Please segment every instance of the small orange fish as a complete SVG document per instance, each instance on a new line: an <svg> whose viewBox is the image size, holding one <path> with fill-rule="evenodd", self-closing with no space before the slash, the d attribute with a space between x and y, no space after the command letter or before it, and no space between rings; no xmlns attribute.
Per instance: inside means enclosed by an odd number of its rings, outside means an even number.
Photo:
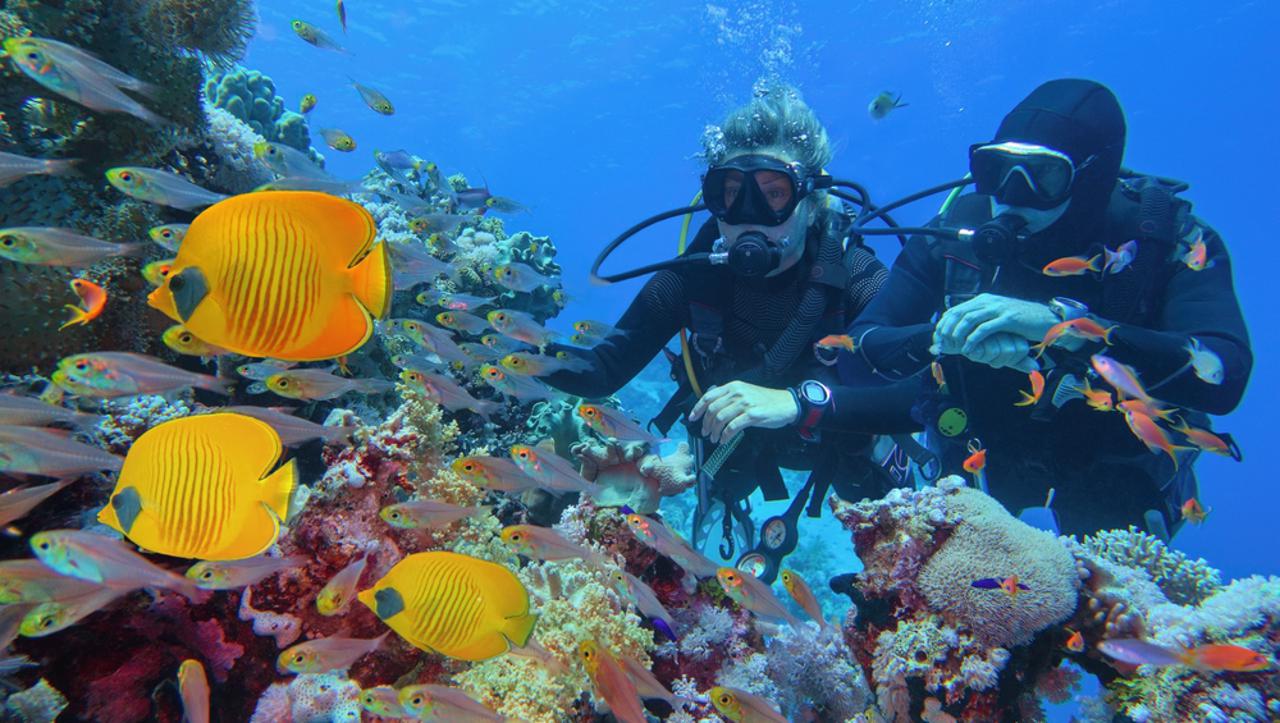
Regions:
<svg viewBox="0 0 1280 723"><path fill-rule="evenodd" d="M1191 667L1203 670L1239 672L1252 672L1269 668L1272 662L1268 656L1248 648L1227 644L1211 644L1197 647L1186 651L1182 656Z"/></svg>
<svg viewBox="0 0 1280 723"><path fill-rule="evenodd" d="M854 341L848 334L844 335L828 335L819 340L816 344L817 348L830 349L835 349L842 348L853 353L856 349L856 345Z"/></svg>
<svg viewBox="0 0 1280 723"><path fill-rule="evenodd" d="M1069 335L1089 341L1102 341L1106 344L1110 344L1109 334L1114 327L1104 327L1096 321L1087 317L1067 320L1054 325L1048 330L1040 343L1032 346L1037 359L1042 355L1046 349L1062 336Z"/></svg>
<svg viewBox="0 0 1280 723"><path fill-rule="evenodd" d="M938 386L940 390L946 387L946 381L941 364L936 360L931 363L930 367L932 376L935 382Z"/></svg>
<svg viewBox="0 0 1280 723"><path fill-rule="evenodd" d="M1148 400L1138 399L1127 399L1115 405L1117 410L1123 413L1128 412L1136 412L1160 421L1168 422L1174 420L1177 409L1163 407L1161 403L1153 399Z"/></svg>
<svg viewBox="0 0 1280 723"><path fill-rule="evenodd" d="M100 286L86 279L76 278L70 281L71 288L80 299L83 308L69 304L64 307L71 312L71 318L59 327L60 331L72 325L85 325L99 317L103 310L108 298L107 292Z"/></svg>
<svg viewBox="0 0 1280 723"><path fill-rule="evenodd" d="M1028 374L1031 387L1031 393L1019 390L1022 400L1016 403L1015 406L1033 406L1037 404L1041 398L1045 388L1045 380L1042 373L1037 370L1033 370Z"/></svg>
<svg viewBox="0 0 1280 723"><path fill-rule="evenodd" d="M1202 236L1197 236L1181 259L1186 266L1194 271L1200 271L1211 266L1207 259L1207 248Z"/></svg>
<svg viewBox="0 0 1280 723"><path fill-rule="evenodd" d="M1083 383L1083 387L1077 387L1078 391L1083 395L1088 405L1097 411L1106 412L1114 411L1114 399L1111 392L1092 388L1087 378Z"/></svg>
<svg viewBox="0 0 1280 723"><path fill-rule="evenodd" d="M1192 427L1185 421L1180 425L1173 426L1173 430L1183 434L1187 441L1204 451L1218 454L1238 459L1237 452L1229 442L1208 430Z"/></svg>
<svg viewBox="0 0 1280 723"><path fill-rule="evenodd" d="M1178 468L1178 461L1175 452L1187 448L1178 446L1172 444L1167 433L1162 429L1152 417L1137 411L1125 411L1124 415L1127 423L1134 435L1146 445L1148 449L1155 453L1162 452L1166 453L1174 463L1174 470Z"/></svg>
<svg viewBox="0 0 1280 723"><path fill-rule="evenodd" d="M977 475L985 469L986 463L986 449L972 442L969 446L970 455L965 459L962 466L965 471L971 474Z"/></svg>
<svg viewBox="0 0 1280 723"><path fill-rule="evenodd" d="M1012 575L1006 578L985 578L973 581L970 585L975 588L992 590L999 589L1014 599L1022 592L1030 589L1026 584L1022 583L1017 575Z"/></svg>
<svg viewBox="0 0 1280 723"><path fill-rule="evenodd" d="M1207 510L1203 508L1196 498L1190 498L1180 508L1183 519L1194 525L1202 524L1207 518L1212 509L1211 507Z"/></svg>
<svg viewBox="0 0 1280 723"><path fill-rule="evenodd" d="M1102 269L1100 265L1103 255L1099 254L1091 257L1077 256L1060 258L1049 263L1043 267L1042 272L1045 276L1056 277L1075 276L1091 272L1100 273Z"/></svg>
<svg viewBox="0 0 1280 723"><path fill-rule="evenodd" d="M1085 645L1083 636L1080 631L1074 631L1068 628L1065 630L1070 634L1065 644L1065 648L1071 652L1075 653L1079 653L1083 651Z"/></svg>

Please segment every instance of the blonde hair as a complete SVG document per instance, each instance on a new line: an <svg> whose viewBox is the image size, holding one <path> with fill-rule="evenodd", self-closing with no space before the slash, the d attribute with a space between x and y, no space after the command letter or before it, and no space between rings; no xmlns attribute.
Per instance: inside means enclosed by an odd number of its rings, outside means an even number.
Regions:
<svg viewBox="0 0 1280 723"><path fill-rule="evenodd" d="M747 104L731 112L718 128L709 128L703 139L704 155L710 165L716 165L731 157L747 151L754 152L780 151L791 159L800 162L809 173L817 174L830 162L832 155L828 134L810 107L804 102L796 88L787 84L775 83L757 88L754 98Z"/></svg>

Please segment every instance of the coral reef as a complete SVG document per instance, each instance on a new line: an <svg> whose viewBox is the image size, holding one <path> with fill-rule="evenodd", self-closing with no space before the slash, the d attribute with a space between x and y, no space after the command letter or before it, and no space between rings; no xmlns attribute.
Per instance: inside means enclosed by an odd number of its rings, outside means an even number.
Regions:
<svg viewBox="0 0 1280 723"><path fill-rule="evenodd" d="M5 711L26 723L53 723L67 706L67 699L46 680L42 678L34 686L10 695L5 702Z"/></svg>
<svg viewBox="0 0 1280 723"><path fill-rule="evenodd" d="M142 8L142 26L155 43L163 47L196 52L218 65L227 65L240 59L254 33L256 18L252 0L138 0Z"/></svg>
<svg viewBox="0 0 1280 723"><path fill-rule="evenodd" d="M279 142L305 152L310 150L310 134L305 118L299 114L285 109L285 100L276 95L274 81L259 71L237 66L222 71L210 73L204 82L204 97L210 105L224 110L245 123L256 133L269 141Z"/></svg>
<svg viewBox="0 0 1280 723"><path fill-rule="evenodd" d="M1201 559L1189 559L1181 552L1169 549L1166 544L1154 536L1131 527L1125 531L1117 530L1103 531L1084 539L1084 545L1091 555L1125 566L1144 569L1169 600L1180 605L1197 605L1220 589L1222 584L1220 574Z"/></svg>
<svg viewBox="0 0 1280 723"><path fill-rule="evenodd" d="M589 438L570 446L571 453L582 460L581 472L584 478L604 488L596 500L600 505L614 507L628 506L641 515L657 511L661 498L681 494L697 482L693 459L687 444L681 443L676 451L664 457L649 453L647 443L641 442L622 443L617 441Z"/></svg>
<svg viewBox="0 0 1280 723"><path fill-rule="evenodd" d="M966 487L958 477L919 491L894 490L882 500L849 504L832 497L832 508L851 533L864 570L855 577L855 591L864 602L846 635L858 658L869 671L881 711L887 716L918 717L928 695L939 697L948 714L964 720L990 720L1011 712L998 686L1012 658L1009 648L1028 643L1038 634L1071 616L1077 605L1078 572L1072 556L1054 537L1020 522L989 497ZM974 588L970 582L985 578L1001 578L1017 574L1027 587L1015 598L997 590Z"/></svg>

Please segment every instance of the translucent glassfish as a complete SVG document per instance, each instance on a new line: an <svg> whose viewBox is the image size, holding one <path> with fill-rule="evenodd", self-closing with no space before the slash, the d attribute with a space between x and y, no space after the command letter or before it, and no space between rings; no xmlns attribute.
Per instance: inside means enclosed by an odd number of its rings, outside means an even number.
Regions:
<svg viewBox="0 0 1280 723"><path fill-rule="evenodd" d="M557 455L553 451L528 445L515 445L510 448L511 459L524 473L539 481L544 489L555 492L579 492L596 496L601 491L599 486L584 479L575 464Z"/></svg>
<svg viewBox="0 0 1280 723"><path fill-rule="evenodd" d="M295 416L283 408L252 406L239 406L227 407L221 410L253 417L269 424L280 436L282 443L286 446L295 446L313 439L319 439L328 444L348 443L352 433L356 430L356 426L326 426Z"/></svg>
<svg viewBox="0 0 1280 723"><path fill-rule="evenodd" d="M199 561L186 571L185 577L194 581L198 587L208 590L225 590L240 589L257 583L280 572L303 567L309 561L303 556L275 557L262 555L252 558L230 561Z"/></svg>
<svg viewBox="0 0 1280 723"><path fill-rule="evenodd" d="M556 279L541 274L531 267L522 263L514 262L498 266L494 271L494 276L498 283L509 290L528 293L545 286L558 286Z"/></svg>
<svg viewBox="0 0 1280 723"><path fill-rule="evenodd" d="M394 390L393 382L381 379L350 379L336 376L320 369L297 369L278 372L265 380L266 387L276 394L289 398L312 401L334 399L350 392L356 392L364 394L376 394Z"/></svg>
<svg viewBox="0 0 1280 723"><path fill-rule="evenodd" d="M488 312L486 319L495 330L507 336L539 348L544 347L553 341L559 335L555 332L547 329L527 313L508 309L499 309Z"/></svg>
<svg viewBox="0 0 1280 723"><path fill-rule="evenodd" d="M482 365L480 372L482 380L498 391L523 403L551 399L555 397L558 393L535 379L507 373L496 365Z"/></svg>
<svg viewBox="0 0 1280 723"><path fill-rule="evenodd" d="M281 653L277 659L277 669L282 673L321 673L333 670L346 670L358 659L376 650L390 633L386 632L377 638L365 639L334 636L307 641L293 646Z"/></svg>
<svg viewBox="0 0 1280 723"><path fill-rule="evenodd" d="M40 427L55 424L66 424L82 429L91 427L101 420L102 416L83 413L45 402L39 399L10 393L0 393L0 426L21 426Z"/></svg>
<svg viewBox="0 0 1280 723"><path fill-rule="evenodd" d="M317 595L316 606L321 615L332 616L343 613L355 598L357 584L367 565L367 555L361 555L358 559L354 560L331 578Z"/></svg>
<svg viewBox="0 0 1280 723"><path fill-rule="evenodd" d="M476 486L510 492L516 492L540 487L540 483L520 470L511 460L483 455L473 455L456 459L451 464L451 469L456 473Z"/></svg>
<svg viewBox="0 0 1280 723"><path fill-rule="evenodd" d="M603 559L599 552L567 540L551 529L529 525L511 525L502 529L501 536L503 543L520 555L541 561L556 562L574 559L581 559L595 565L602 565Z"/></svg>
<svg viewBox="0 0 1280 723"><path fill-rule="evenodd" d="M398 701L401 708L416 720L431 720L476 723L487 721L498 723L509 720L470 697L460 689L430 684L409 685L399 691Z"/></svg>
<svg viewBox="0 0 1280 723"><path fill-rule="evenodd" d="M191 372L165 364L154 357L128 352L95 352L62 358L52 378L53 382L72 394L102 398L110 398L150 394L162 394L194 387L222 394L229 394L230 381Z"/></svg>
<svg viewBox="0 0 1280 723"><path fill-rule="evenodd" d="M99 112L128 114L152 125L161 125L168 122L122 91L126 89L147 96L155 94L154 86L137 79L102 61L86 51L71 45L46 38L26 37L13 37L5 40L3 46L6 53L24 74L47 89L69 100Z"/></svg>
<svg viewBox="0 0 1280 723"><path fill-rule="evenodd" d="M53 634L72 626L84 618L105 607L129 592L128 589L106 586L101 586L94 590L78 596L40 603L27 613L20 625L20 634L24 637L41 637Z"/></svg>
<svg viewBox="0 0 1280 723"><path fill-rule="evenodd" d="M717 578L726 594L744 608L759 616L783 620L794 627L800 625L798 621L773 593L769 586L748 572L728 567L720 567L717 573Z"/></svg>
<svg viewBox="0 0 1280 723"><path fill-rule="evenodd" d="M100 471L118 471L124 463L121 459L97 447L74 441L58 430L30 427L0 427L0 471L12 474L26 474L60 478L73 478Z"/></svg>
<svg viewBox="0 0 1280 723"><path fill-rule="evenodd" d="M76 159L42 159L30 158L10 153L0 152L0 188L6 187L25 177L33 175L62 175L72 172Z"/></svg>
<svg viewBox="0 0 1280 723"><path fill-rule="evenodd" d="M56 572L114 588L128 590L144 587L154 587L176 591L191 599L198 599L202 594L192 581L157 566L128 548L123 542L107 536L83 531L70 529L38 532L30 538L30 546L38 559Z"/></svg>
<svg viewBox="0 0 1280 723"><path fill-rule="evenodd" d="M19 263L49 266L85 267L107 258L138 255L142 249L141 244L121 244L106 242L68 229L52 227L10 227L0 229L0 257Z"/></svg>
<svg viewBox="0 0 1280 723"><path fill-rule="evenodd" d="M647 719L636 685L617 659L607 648L592 640L587 640L579 644L578 650L579 656L597 692L608 704L615 717L622 723L645 723Z"/></svg>
<svg viewBox="0 0 1280 723"><path fill-rule="evenodd" d="M492 510L492 506L463 506L432 499L419 499L390 505L381 508L379 517L392 526L401 529L421 529L444 526L468 517L486 514Z"/></svg>
<svg viewBox="0 0 1280 723"><path fill-rule="evenodd" d="M661 554L672 559L685 570L696 577L701 578L713 577L717 575L720 566L697 551L684 540L658 520L636 514L629 514L626 519L628 526L641 542L651 547Z"/></svg>
<svg viewBox="0 0 1280 723"><path fill-rule="evenodd" d="M139 167L118 167L107 170L106 177L109 183L122 193L141 201L188 211L193 211L228 199L227 195L207 190L176 174L165 170Z"/></svg>
<svg viewBox="0 0 1280 723"><path fill-rule="evenodd" d="M23 518L36 506L68 485L71 481L61 481L48 484L10 489L0 494L0 527L6 526L15 520Z"/></svg>
<svg viewBox="0 0 1280 723"><path fill-rule="evenodd" d="M209 684L204 667L198 660L192 659L182 661L177 675L180 694L183 704L184 713L187 723L209 723L210 689Z"/></svg>

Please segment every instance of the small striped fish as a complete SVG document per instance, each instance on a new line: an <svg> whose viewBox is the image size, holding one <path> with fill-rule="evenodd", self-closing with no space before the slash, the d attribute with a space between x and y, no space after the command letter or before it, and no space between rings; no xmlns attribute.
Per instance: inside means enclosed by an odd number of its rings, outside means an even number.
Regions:
<svg viewBox="0 0 1280 723"><path fill-rule="evenodd" d="M464 660L482 661L507 652L512 645L524 646L531 634L537 616L530 613L528 592L516 576L506 567L470 556L449 552L424 552L410 555L399 562L372 587L359 593L358 598L394 631L416 647Z"/></svg>

